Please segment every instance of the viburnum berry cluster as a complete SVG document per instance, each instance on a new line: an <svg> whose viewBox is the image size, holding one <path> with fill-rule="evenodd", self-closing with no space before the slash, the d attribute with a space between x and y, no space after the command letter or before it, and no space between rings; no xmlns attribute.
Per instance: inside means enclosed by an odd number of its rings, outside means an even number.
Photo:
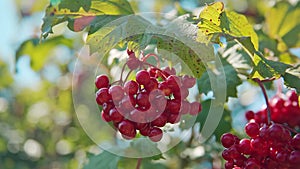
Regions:
<svg viewBox="0 0 300 169"><path fill-rule="evenodd" d="M288 124L291 128L300 127L300 109L299 105L298 96L296 92L292 90L289 90L285 95L280 93L280 94L275 95L269 102L269 107L272 113L271 114L271 120L274 122L282 124ZM267 108L265 108L255 113L251 111L246 112L246 117L248 121L252 120L252 119L256 122L260 124L265 123L267 123Z"/></svg>
<svg viewBox="0 0 300 169"><path fill-rule="evenodd" d="M270 101L269 107L272 122L268 122L268 115L267 108L255 113L252 111L247 111L245 115L248 121L245 127L245 133L251 138L246 138L240 139L236 136L230 133L226 133L221 136L221 142L225 149L222 153L222 157L226 160L225 167L227 169L297 169L300 165L300 135L297 131L299 124L300 109L299 104L298 97L295 91L290 91L285 95L275 96Z"/></svg>
<svg viewBox="0 0 300 169"><path fill-rule="evenodd" d="M186 99L189 94L189 89L195 85L196 79L186 75L182 76L177 76L174 68L167 67L162 69L160 69L146 62L147 55L143 58L141 60L137 58L133 52L127 51L129 58L124 66L127 65L131 72L138 68L142 68L135 75L135 79L127 81L127 76L124 82L122 80L122 74L120 81L111 83L107 75L100 75L96 77L95 84L97 89L96 96L96 103L102 107L101 117L106 122L111 122L120 133L124 139L131 139L135 138L138 131L142 136L147 136L154 142L160 141L163 135L162 127L163 127L168 123L174 124L179 122L182 115L186 114L197 115L201 110L201 104L198 102L190 102Z"/></svg>

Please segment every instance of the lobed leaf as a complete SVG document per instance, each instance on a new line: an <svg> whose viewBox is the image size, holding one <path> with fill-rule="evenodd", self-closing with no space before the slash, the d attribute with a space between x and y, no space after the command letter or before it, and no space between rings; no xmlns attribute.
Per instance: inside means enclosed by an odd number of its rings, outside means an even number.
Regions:
<svg viewBox="0 0 300 169"><path fill-rule="evenodd" d="M52 28L57 25L63 22L68 21L68 27L73 31L81 31L88 26L91 27L91 31L88 32L91 33L97 31L94 29L98 29L105 24L118 18L125 15L129 15L134 13L129 3L125 0L74 0L61 0L59 1L51 1L50 5L46 8L46 14L43 20L42 31L42 35L45 39L50 33L54 33L53 32Z"/></svg>

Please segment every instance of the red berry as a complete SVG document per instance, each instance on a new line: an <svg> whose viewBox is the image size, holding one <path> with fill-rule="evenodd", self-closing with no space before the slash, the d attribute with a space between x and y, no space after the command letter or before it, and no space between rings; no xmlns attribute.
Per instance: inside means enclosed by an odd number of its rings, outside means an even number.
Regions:
<svg viewBox="0 0 300 169"><path fill-rule="evenodd" d="M108 114L111 109L115 107L113 103L111 102L107 102L109 103L103 103L102 108L103 111Z"/></svg>
<svg viewBox="0 0 300 169"><path fill-rule="evenodd" d="M291 145L292 145L294 149L300 150L300 133L297 133L293 138L291 141Z"/></svg>
<svg viewBox="0 0 300 169"><path fill-rule="evenodd" d="M134 57L130 57L127 62L127 65L130 70L134 70L138 68L141 64L141 61Z"/></svg>
<svg viewBox="0 0 300 169"><path fill-rule="evenodd" d="M246 134L252 138L254 138L258 136L259 134L259 128L260 128L258 123L252 122L246 124L245 129Z"/></svg>
<svg viewBox="0 0 300 169"><path fill-rule="evenodd" d="M254 112L250 110L251 111L247 111L245 114L247 120L250 121L252 119L254 119Z"/></svg>
<svg viewBox="0 0 300 169"><path fill-rule="evenodd" d="M165 125L167 122L168 118L163 114L161 114L161 115L152 121L151 124L153 126L161 127L165 126Z"/></svg>
<svg viewBox="0 0 300 169"><path fill-rule="evenodd" d="M229 133L226 133L222 135L221 138L221 142L224 147L227 148L231 147L235 142L235 138L233 134Z"/></svg>
<svg viewBox="0 0 300 169"><path fill-rule="evenodd" d="M148 134L148 135L151 141L152 140L153 142L157 142L161 140L163 135L162 130L156 127L152 127L154 128L151 128Z"/></svg>
<svg viewBox="0 0 300 169"><path fill-rule="evenodd" d="M249 139L243 139L241 140L240 141L238 147L237 147L239 152L243 154L250 155L252 153L251 148L250 142L251 143Z"/></svg>
<svg viewBox="0 0 300 169"><path fill-rule="evenodd" d="M184 75L182 79L183 86L187 88L192 88L196 83L196 79L186 75Z"/></svg>
<svg viewBox="0 0 300 169"><path fill-rule="evenodd" d="M99 89L96 93L96 101L99 105L103 105L103 103L108 102L112 101L111 100L111 95L109 93L107 88L103 88Z"/></svg>
<svg viewBox="0 0 300 169"><path fill-rule="evenodd" d="M134 138L136 134L136 130L134 124L128 120L125 120L121 121L118 125L118 129L122 135L125 139L132 139Z"/></svg>
<svg viewBox="0 0 300 169"><path fill-rule="evenodd" d="M96 77L95 82L95 86L99 89L104 88L108 88L109 86L109 80L108 76L104 75L100 75Z"/></svg>
<svg viewBox="0 0 300 169"><path fill-rule="evenodd" d="M146 126L143 128L139 129L141 135L146 136L148 136L150 131L150 128L148 124L147 126Z"/></svg>
<svg viewBox="0 0 300 169"><path fill-rule="evenodd" d="M137 72L136 77L136 81L141 85L145 85L150 82L150 74L145 70L139 70L141 71Z"/></svg>
<svg viewBox="0 0 300 169"><path fill-rule="evenodd" d="M105 113L103 110L101 113L102 120L106 122L107 122L111 121L111 119L108 113Z"/></svg>
<svg viewBox="0 0 300 169"><path fill-rule="evenodd" d="M169 88L173 91L171 92L179 91L181 85L180 78L174 75L170 75L166 80L167 83Z"/></svg>
<svg viewBox="0 0 300 169"><path fill-rule="evenodd" d="M131 81L127 81L124 85L124 88L125 92L129 95L133 95L137 94L139 86L138 83L132 80L129 80Z"/></svg>
<svg viewBox="0 0 300 169"><path fill-rule="evenodd" d="M139 92L136 98L136 102L138 106L142 108L147 109L151 106L149 100L149 95L145 92L141 92L140 94Z"/></svg>
<svg viewBox="0 0 300 169"><path fill-rule="evenodd" d="M295 150L291 152L289 156L289 159L288 159L290 163L295 164L297 164L299 167L300 163L300 151L299 150Z"/></svg>
<svg viewBox="0 0 300 169"><path fill-rule="evenodd" d="M182 114L188 114L190 111L190 107L191 107L190 103L186 101L182 101L181 103L181 107L179 113Z"/></svg>
<svg viewBox="0 0 300 169"><path fill-rule="evenodd" d="M181 102L177 100L167 100L167 109L171 112L169 113L178 114L179 113L181 105Z"/></svg>
<svg viewBox="0 0 300 169"><path fill-rule="evenodd" d="M118 85L114 85L109 88L109 93L112 97L113 102L116 103L117 103L122 100L122 99L124 95L124 91L123 87L122 87Z"/></svg>
<svg viewBox="0 0 300 169"><path fill-rule="evenodd" d="M170 95L172 92L171 88L169 88L167 83L168 82L164 81L160 83L159 82L158 89L161 89L159 90L163 91L166 96L170 96Z"/></svg>
<svg viewBox="0 0 300 169"><path fill-rule="evenodd" d="M156 79L152 77L151 76L149 83L144 84L144 88L145 88L147 92L152 92L150 91L154 90L158 88L158 83Z"/></svg>
<svg viewBox="0 0 300 169"><path fill-rule="evenodd" d="M112 121L113 121L117 123L123 120L124 119L123 115L119 113L119 111L115 108L114 108L110 110L109 115Z"/></svg>
<svg viewBox="0 0 300 169"><path fill-rule="evenodd" d="M144 111L141 111L137 109L135 109L131 111L130 114L130 120L136 122L141 123L145 123L147 119L146 114Z"/></svg>

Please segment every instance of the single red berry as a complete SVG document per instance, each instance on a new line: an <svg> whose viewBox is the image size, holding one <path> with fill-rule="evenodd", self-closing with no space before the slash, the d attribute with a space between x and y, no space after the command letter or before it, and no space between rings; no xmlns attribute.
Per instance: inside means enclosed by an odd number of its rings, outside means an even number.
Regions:
<svg viewBox="0 0 300 169"><path fill-rule="evenodd" d="M168 85L168 86L172 91L173 92L179 91L180 89L181 84L180 79L179 77L174 75L170 75L166 80L166 81Z"/></svg>
<svg viewBox="0 0 300 169"><path fill-rule="evenodd" d="M139 86L138 83L132 80L129 80L131 81L127 81L124 85L124 88L125 92L129 95L133 95L137 94Z"/></svg>
<svg viewBox="0 0 300 169"><path fill-rule="evenodd" d="M182 82L184 87L188 88L192 88L196 83L196 79L187 75L184 75L182 78Z"/></svg>
<svg viewBox="0 0 300 169"><path fill-rule="evenodd" d="M234 168L234 164L233 160L229 161L226 161L225 164L225 169L233 169Z"/></svg>
<svg viewBox="0 0 300 169"><path fill-rule="evenodd" d="M118 124L118 129L122 135L125 139L133 139L135 137L136 133L135 125L131 122L128 120L124 120L119 123Z"/></svg>
<svg viewBox="0 0 300 169"><path fill-rule="evenodd" d="M260 162L258 161L254 158L249 158L245 163L245 169L261 169Z"/></svg>
<svg viewBox="0 0 300 169"><path fill-rule="evenodd" d="M134 57L130 58L132 57L130 57L127 62L127 65L130 70L134 70L138 68L141 64L141 61Z"/></svg>
<svg viewBox="0 0 300 169"><path fill-rule="evenodd" d="M180 110L181 104L182 103L178 100L167 100L167 107L166 107L170 112L170 113L174 114L178 114Z"/></svg>
<svg viewBox="0 0 300 169"><path fill-rule="evenodd" d="M252 152L251 146L250 143L251 143L249 139L245 139L245 138L241 140L240 141L237 148L239 152L243 154L250 155Z"/></svg>
<svg viewBox="0 0 300 169"><path fill-rule="evenodd" d="M144 136L149 136L150 129L151 129L149 125L146 126L146 127L139 130L140 134Z"/></svg>
<svg viewBox="0 0 300 169"><path fill-rule="evenodd" d="M100 75L96 77L95 82L95 86L99 89L104 88L108 88L109 86L109 79L107 75Z"/></svg>
<svg viewBox="0 0 300 169"><path fill-rule="evenodd" d="M108 91L108 88L103 88L99 89L96 93L96 102L100 105L102 105L106 102L110 102L112 98L111 97L111 96Z"/></svg>
<svg viewBox="0 0 300 169"><path fill-rule="evenodd" d="M131 111L130 114L130 120L136 122L141 123L145 123L147 120L146 113L143 111L137 110L139 109L135 109Z"/></svg>
<svg viewBox="0 0 300 169"><path fill-rule="evenodd" d="M291 164L297 164L299 167L300 163L300 151L299 150L295 150L291 152L288 159Z"/></svg>
<svg viewBox="0 0 300 169"><path fill-rule="evenodd" d="M179 113L183 115L184 114L188 114L190 111L190 107L191 107L190 103L184 100L181 102L181 105Z"/></svg>
<svg viewBox="0 0 300 169"><path fill-rule="evenodd" d="M141 85L145 85L150 82L150 74L145 70L139 70L141 71L137 72L136 77L136 81Z"/></svg>
<svg viewBox="0 0 300 169"><path fill-rule="evenodd" d="M259 128L260 130L259 124L254 122L249 122L251 123L247 123L245 127L245 130L246 134L252 138L254 138L258 136L259 134Z"/></svg>
<svg viewBox="0 0 300 169"><path fill-rule="evenodd" d="M180 121L181 115L179 114L175 114L171 113L168 117L168 122L172 124L178 123Z"/></svg>
<svg viewBox="0 0 300 169"><path fill-rule="evenodd" d="M172 92L171 88L169 88L167 83L168 82L164 81L160 83L159 82L158 89L161 89L159 90L163 91L166 96L170 96L170 95Z"/></svg>
<svg viewBox="0 0 300 169"><path fill-rule="evenodd" d="M221 137L221 142L224 147L227 148L231 147L235 142L235 138L233 134L229 133L224 133Z"/></svg>
<svg viewBox="0 0 300 169"><path fill-rule="evenodd" d="M119 111L115 108L114 108L110 110L109 115L111 120L117 123L123 120L124 119L123 115L119 113Z"/></svg>
<svg viewBox="0 0 300 169"><path fill-rule="evenodd" d="M294 149L300 150L300 133L297 133L293 138L291 141L291 145L292 145Z"/></svg>
<svg viewBox="0 0 300 169"><path fill-rule="evenodd" d="M173 91L173 95L175 99L182 100L186 99L189 94L189 92L187 88L182 87L177 91Z"/></svg>
<svg viewBox="0 0 300 169"><path fill-rule="evenodd" d="M245 115L246 119L249 121L252 119L254 119L254 112L250 110L246 112Z"/></svg>
<svg viewBox="0 0 300 169"><path fill-rule="evenodd" d="M145 84L144 83L144 88L145 88L147 92L152 92L150 91L154 90L158 88L158 83L156 79L152 77L151 76L149 83Z"/></svg>
<svg viewBox="0 0 300 169"><path fill-rule="evenodd" d="M136 102L138 106L144 109L148 109L151 105L149 99L149 95L145 92L141 92L137 94L136 98Z"/></svg>
<svg viewBox="0 0 300 169"><path fill-rule="evenodd" d="M109 88L109 93L112 97L112 99L114 103L119 103L117 102L121 101L124 96L124 91L123 87L122 87L119 85L114 85Z"/></svg>
<svg viewBox="0 0 300 169"><path fill-rule="evenodd" d="M108 113L106 113L102 110L101 114L102 120L106 122L110 122L111 120L111 119Z"/></svg>
<svg viewBox="0 0 300 169"><path fill-rule="evenodd" d="M168 118L163 114L161 114L161 115L152 121L151 124L153 126L161 127L165 126L165 125L167 122Z"/></svg>
<svg viewBox="0 0 300 169"><path fill-rule="evenodd" d="M111 102L106 102L108 103L103 103L102 108L103 111L108 114L111 109L115 107L113 103Z"/></svg>
<svg viewBox="0 0 300 169"><path fill-rule="evenodd" d="M157 142L161 140L163 135L163 133L161 129L156 127L152 127L154 128L151 128L148 134L148 136L150 139L151 140L154 142Z"/></svg>

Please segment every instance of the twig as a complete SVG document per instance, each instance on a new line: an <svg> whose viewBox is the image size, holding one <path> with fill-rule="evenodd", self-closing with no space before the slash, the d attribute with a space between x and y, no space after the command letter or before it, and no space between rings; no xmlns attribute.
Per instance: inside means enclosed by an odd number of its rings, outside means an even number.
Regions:
<svg viewBox="0 0 300 169"><path fill-rule="evenodd" d="M266 80L262 81L260 79L256 78L254 78L253 81L257 82L261 89L263 93L267 107L267 124L270 125L271 121L271 112L269 103L267 93L266 95L266 90L263 84L263 82L267 81Z"/></svg>
<svg viewBox="0 0 300 169"><path fill-rule="evenodd" d="M136 169L140 169L141 164L142 160L142 158L138 158L137 165L136 164Z"/></svg>

